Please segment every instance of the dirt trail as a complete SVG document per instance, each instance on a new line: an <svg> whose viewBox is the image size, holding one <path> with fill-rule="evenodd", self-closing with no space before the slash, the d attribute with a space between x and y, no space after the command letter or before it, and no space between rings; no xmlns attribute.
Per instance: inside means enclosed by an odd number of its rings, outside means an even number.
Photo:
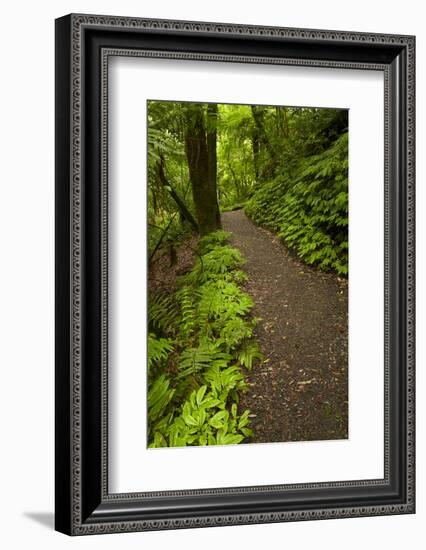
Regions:
<svg viewBox="0 0 426 550"><path fill-rule="evenodd" d="M255 367L248 377L249 391L242 396L240 406L242 410L249 408L252 414L251 425L255 432L254 442L339 439L347 438L347 401L348 397L347 340L347 282L332 274L326 274L306 266L285 248L274 234L255 226L241 210L222 214L223 228L233 233L232 244L241 250L247 261L244 268L250 278L244 288L255 300L254 316L261 317L255 335L267 361Z"/></svg>

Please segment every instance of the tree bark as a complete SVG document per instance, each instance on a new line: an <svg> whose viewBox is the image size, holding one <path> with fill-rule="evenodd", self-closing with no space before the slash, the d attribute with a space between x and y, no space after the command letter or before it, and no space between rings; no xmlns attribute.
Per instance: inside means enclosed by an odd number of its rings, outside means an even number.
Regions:
<svg viewBox="0 0 426 550"><path fill-rule="evenodd" d="M160 154L160 160L158 163L158 174L161 184L166 188L178 207L180 212L181 218L185 219L192 227L197 233L199 229L197 223L183 201L172 187L166 177L164 167L164 158L162 154Z"/></svg>
<svg viewBox="0 0 426 550"><path fill-rule="evenodd" d="M216 177L217 171L216 148L216 120L207 131L206 129L205 114L205 107L201 104L194 104L186 109L185 116L186 120L185 137L185 146L193 197L197 218L200 235L203 236L220 228L220 216L217 198L217 188ZM214 109L210 109L207 121L213 123Z"/></svg>
<svg viewBox="0 0 426 550"><path fill-rule="evenodd" d="M217 129L218 115L218 108L217 104L208 104L207 109L207 144L208 166L208 186L212 196L212 206L214 210L216 221L216 229L221 228L220 212L217 200Z"/></svg>
<svg viewBox="0 0 426 550"><path fill-rule="evenodd" d="M265 107L261 106L252 105L251 108L254 124L252 137L253 155L256 178L263 181L273 177L273 162L274 152L268 140L265 130L265 125L264 118L266 110Z"/></svg>

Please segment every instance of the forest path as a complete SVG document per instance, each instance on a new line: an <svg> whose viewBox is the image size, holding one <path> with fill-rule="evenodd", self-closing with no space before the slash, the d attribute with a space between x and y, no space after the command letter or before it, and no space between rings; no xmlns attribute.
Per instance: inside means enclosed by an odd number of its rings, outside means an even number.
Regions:
<svg viewBox="0 0 426 550"><path fill-rule="evenodd" d="M348 371L347 366L347 282L332 274L326 274L304 265L272 233L253 224L241 210L222 214L223 229L233 233L231 243L241 250L247 261L244 268L250 278L244 288L252 297L255 303L252 315L261 318L254 333L266 361L255 366L248 376L249 391L241 396L240 409L249 408L252 415L251 424L255 434L252 442L292 441L336 439L347 438Z"/></svg>

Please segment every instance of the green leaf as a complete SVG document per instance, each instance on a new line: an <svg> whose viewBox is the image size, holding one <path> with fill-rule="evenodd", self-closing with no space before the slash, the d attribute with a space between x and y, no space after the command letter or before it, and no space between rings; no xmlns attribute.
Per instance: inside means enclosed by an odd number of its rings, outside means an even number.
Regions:
<svg viewBox="0 0 426 550"><path fill-rule="evenodd" d="M239 444L244 438L245 437L241 435L227 434L226 434L223 439L223 444L227 444L225 445L232 444Z"/></svg>
<svg viewBox="0 0 426 550"><path fill-rule="evenodd" d="M229 416L229 414L227 410L222 410L215 414L209 421L210 425L217 429L220 429L227 420Z"/></svg>
<svg viewBox="0 0 426 550"><path fill-rule="evenodd" d="M206 409L214 407L216 407L221 404L221 401L219 399L213 398L208 398L202 402L201 406Z"/></svg>
<svg viewBox="0 0 426 550"><path fill-rule="evenodd" d="M200 387L197 393L196 400L197 400L197 404L199 405L203 402L202 401L207 389L207 386L205 385Z"/></svg>
<svg viewBox="0 0 426 550"><path fill-rule="evenodd" d="M196 421L192 415L188 414L183 414L182 416L185 422L188 426L198 426L198 422Z"/></svg>

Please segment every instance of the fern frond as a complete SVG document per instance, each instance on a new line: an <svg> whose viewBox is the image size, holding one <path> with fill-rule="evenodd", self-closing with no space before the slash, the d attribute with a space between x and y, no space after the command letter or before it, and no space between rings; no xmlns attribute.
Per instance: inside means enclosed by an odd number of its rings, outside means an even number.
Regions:
<svg viewBox="0 0 426 550"><path fill-rule="evenodd" d="M183 351L179 359L178 367L179 371L178 378L186 377L192 374L199 373L213 366L217 366L219 368L225 368L231 359L231 355L223 352L214 344L210 342L203 342L196 348L190 348Z"/></svg>
<svg viewBox="0 0 426 550"><path fill-rule="evenodd" d="M162 338L157 337L154 333L148 333L148 342L147 346L148 354L148 369L151 369L152 366L157 365L161 363L166 360L169 354L173 349L173 345L170 339Z"/></svg>
<svg viewBox="0 0 426 550"><path fill-rule="evenodd" d="M177 292L176 296L179 304L180 310L179 333L179 339L186 340L191 339L195 329L196 319L196 312L195 305L196 295L190 287L185 286L181 290Z"/></svg>
<svg viewBox="0 0 426 550"><path fill-rule="evenodd" d="M170 382L164 373L156 379L153 382L150 386L148 393L148 417L150 422L154 422L160 418L165 411L166 408L172 399L175 390L170 388Z"/></svg>
<svg viewBox="0 0 426 550"><path fill-rule="evenodd" d="M206 254L214 249L218 246L222 246L228 243L229 239L232 234L228 232L222 230L218 230L207 235L201 238L198 244L198 249L201 254Z"/></svg>
<svg viewBox="0 0 426 550"><path fill-rule="evenodd" d="M179 309L174 296L163 292L159 292L149 296L148 305L149 303L148 319L151 330L162 332L164 334L172 334L177 327L179 320Z"/></svg>
<svg viewBox="0 0 426 550"><path fill-rule="evenodd" d="M252 340L248 340L243 343L241 347L237 353L237 358L240 364L249 370L252 370L253 365L256 360L262 360L263 356L259 349L258 344Z"/></svg>

